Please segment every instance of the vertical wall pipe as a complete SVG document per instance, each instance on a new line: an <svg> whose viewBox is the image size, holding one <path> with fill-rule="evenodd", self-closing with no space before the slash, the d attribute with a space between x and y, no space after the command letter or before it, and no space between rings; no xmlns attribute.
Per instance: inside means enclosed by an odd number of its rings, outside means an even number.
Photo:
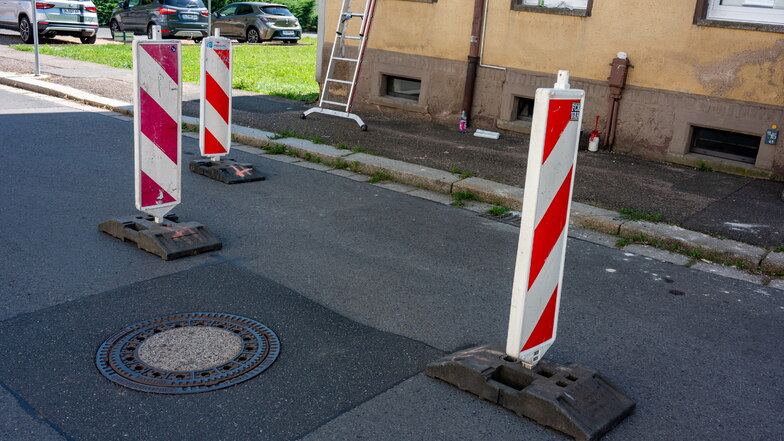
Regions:
<svg viewBox="0 0 784 441"><path fill-rule="evenodd" d="M462 106L462 110L465 110L467 119L470 123L471 111L472 105L477 73L477 68L479 61L480 42L482 30L482 23L485 0L475 0L474 5L473 17L467 68L464 92Z"/></svg>

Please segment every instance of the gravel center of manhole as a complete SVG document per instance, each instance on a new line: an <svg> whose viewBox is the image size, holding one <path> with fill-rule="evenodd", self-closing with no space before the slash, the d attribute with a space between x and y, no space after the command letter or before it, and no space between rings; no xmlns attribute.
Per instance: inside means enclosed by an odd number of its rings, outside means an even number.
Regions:
<svg viewBox="0 0 784 441"><path fill-rule="evenodd" d="M234 359L242 349L242 340L232 332L223 329L212 327L185 327L168 330L151 336L138 347L138 356L141 361L156 369L172 371L193 371L212 368Z"/></svg>

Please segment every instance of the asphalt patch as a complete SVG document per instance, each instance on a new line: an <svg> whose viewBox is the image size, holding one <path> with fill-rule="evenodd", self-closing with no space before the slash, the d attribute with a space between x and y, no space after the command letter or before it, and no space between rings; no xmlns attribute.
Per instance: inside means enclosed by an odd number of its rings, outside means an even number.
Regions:
<svg viewBox="0 0 784 441"><path fill-rule="evenodd" d="M146 281L33 313L0 323L0 354L0 379L41 416L68 436L81 440L149 439L280 440L300 437L337 416L422 370L427 363L443 355L440 351L418 342L359 324L327 309L270 280L228 263L220 263ZM98 346L117 330L134 323L163 315L194 311L217 312L241 315L264 323L278 335L282 345L280 357L269 369L254 379L222 390L185 396L161 395L132 391L109 382L95 369L94 358Z"/></svg>

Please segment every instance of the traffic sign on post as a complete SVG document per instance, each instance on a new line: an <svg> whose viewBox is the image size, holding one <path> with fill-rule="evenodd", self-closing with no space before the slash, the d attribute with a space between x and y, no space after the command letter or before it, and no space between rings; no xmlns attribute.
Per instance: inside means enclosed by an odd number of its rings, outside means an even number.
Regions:
<svg viewBox="0 0 784 441"><path fill-rule="evenodd" d="M181 202L181 102L182 98L181 79L181 46L179 41L149 40L135 40L133 46L135 92L134 107L135 194L136 208L153 216L159 224L163 216Z"/></svg>
<svg viewBox="0 0 784 441"><path fill-rule="evenodd" d="M584 90L570 89L568 71L559 71L557 82L553 89L540 89L536 91L520 231L511 305L506 353L529 366L534 366L554 342L556 336L572 191L583 110Z"/></svg>
<svg viewBox="0 0 784 441"><path fill-rule="evenodd" d="M232 100L232 48L230 39L219 36L219 29L215 29L215 36L204 38L201 48L201 74L200 127L200 139L199 143L201 155L210 158L191 161L189 165L191 171L229 184L262 180L266 179L250 164L240 164L231 159L220 159L229 154L231 142Z"/></svg>
<svg viewBox="0 0 784 441"><path fill-rule="evenodd" d="M168 260L220 249L223 245L210 231L197 222L178 222L176 216L167 213L181 201L181 112L182 99L181 78L181 47L179 41L165 41L161 39L159 26L153 26L153 40L134 40L133 49L134 77L134 160L135 204L137 209L148 214L111 219L100 224L99 230L125 241L133 242L140 248Z"/></svg>
<svg viewBox="0 0 784 441"><path fill-rule="evenodd" d="M442 380L544 425L581 439L596 440L633 412L636 404L617 389L597 371L574 363L563 365L542 358L556 338L569 214L584 100L584 91L569 88L569 71L558 71L556 84L550 89L538 89L536 94L528 158L528 164L509 324L507 344L490 344L462 350L429 364L425 370L426 375Z"/></svg>

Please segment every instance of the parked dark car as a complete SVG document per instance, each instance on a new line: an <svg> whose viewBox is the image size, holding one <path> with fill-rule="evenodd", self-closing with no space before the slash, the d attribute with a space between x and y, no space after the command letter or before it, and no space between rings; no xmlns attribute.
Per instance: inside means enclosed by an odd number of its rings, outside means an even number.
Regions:
<svg viewBox="0 0 784 441"><path fill-rule="evenodd" d="M208 35L208 21L209 13L201 0L125 0L120 2L113 12L110 21L110 28L113 35L122 31L137 34L147 34L148 38L152 38L152 25L159 25L161 29L161 34L163 38L193 39L199 41Z"/></svg>
<svg viewBox="0 0 784 441"><path fill-rule="evenodd" d="M292 14L286 6L272 3L245 2L229 4L215 13L211 27L220 29L221 36L236 39L241 42L257 43L273 40L279 40L285 43L296 43L301 37L302 30L297 18Z"/></svg>

